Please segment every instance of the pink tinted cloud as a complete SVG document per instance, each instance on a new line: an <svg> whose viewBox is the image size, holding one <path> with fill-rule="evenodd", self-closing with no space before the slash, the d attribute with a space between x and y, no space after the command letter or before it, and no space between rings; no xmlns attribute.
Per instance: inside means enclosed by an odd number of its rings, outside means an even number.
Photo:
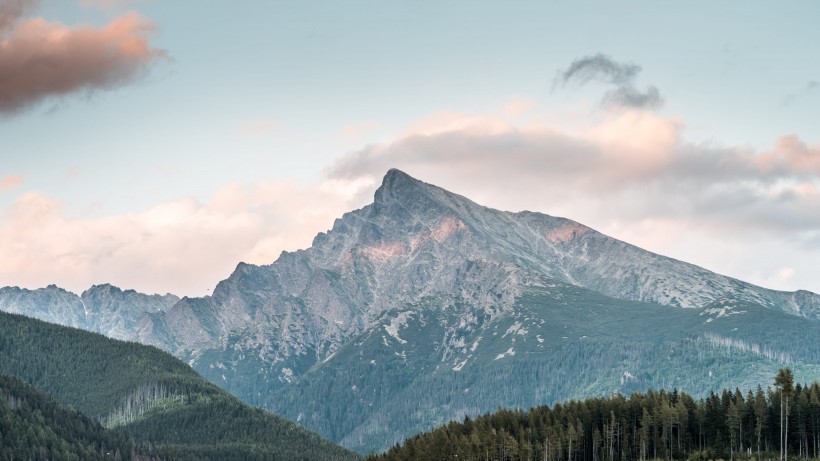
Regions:
<svg viewBox="0 0 820 461"><path fill-rule="evenodd" d="M760 155L756 160L757 165L762 171L773 172L779 174L803 174L820 176L820 146L812 146L801 140L796 135L787 135L778 139L773 148L773 149Z"/></svg>
<svg viewBox="0 0 820 461"><path fill-rule="evenodd" d="M156 28L153 23L135 13L130 13L116 19L103 28L81 27L71 27L37 18L16 22L18 18L7 15L6 23L17 23L14 27L6 26L6 34L0 29L0 114L12 114L52 97L60 97L74 92L113 88L130 82L142 75L149 65L167 54L162 50L154 48L149 44L149 37Z"/></svg>
<svg viewBox="0 0 820 461"><path fill-rule="evenodd" d="M392 142L368 146L341 157L326 170L329 177L340 180L363 179L377 180L388 168L399 168L418 178L464 195L484 205L511 211L527 209L570 218L648 249L701 265L719 272L780 289L820 289L812 275L820 253L820 148L792 135L777 139L770 149L756 150L745 147L693 143L686 140L684 122L645 110L602 111L592 125L569 129L554 123L520 125L498 115L440 113L415 123ZM794 277L770 278L782 267L794 267Z"/></svg>
<svg viewBox="0 0 820 461"><path fill-rule="evenodd" d="M7 176L0 178L0 191L18 188L24 182L22 177L14 175L7 175Z"/></svg>
<svg viewBox="0 0 820 461"><path fill-rule="evenodd" d="M642 219L646 217L690 221L696 225L749 230L776 229L781 232L820 232L820 150L793 136L781 137L770 150L757 151L736 147L718 147L687 142L682 135L684 123L646 111L630 110L608 113L592 127L569 130L550 125L522 128L494 116L441 114L421 120L392 143L368 146L339 159L328 170L329 177L338 179L377 178L391 167L401 168L430 182L464 193L482 203L499 208L516 210L526 208L562 214L592 223L606 219Z"/></svg>
<svg viewBox="0 0 820 461"><path fill-rule="evenodd" d="M293 250L309 246L316 233L331 226L335 217L353 207L350 203L351 190L345 190L346 183L330 181L320 185L307 185L289 182L231 183L221 187L207 204L185 198L162 203L141 212L111 215L90 219L76 218L67 214L63 203L39 192L24 192L0 216L0 286L14 285L35 288L54 283L78 293L96 283L110 283L151 293L171 292L180 295L202 295L229 275L239 261L263 264L272 263L283 250Z"/></svg>
<svg viewBox="0 0 820 461"><path fill-rule="evenodd" d="M80 0L81 4L86 7L93 7L107 9L128 5L136 2L136 0Z"/></svg>
<svg viewBox="0 0 820 461"><path fill-rule="evenodd" d="M27 13L31 11L39 4L39 0L3 0L0 4L0 34L1 34L11 27L22 17Z"/></svg>

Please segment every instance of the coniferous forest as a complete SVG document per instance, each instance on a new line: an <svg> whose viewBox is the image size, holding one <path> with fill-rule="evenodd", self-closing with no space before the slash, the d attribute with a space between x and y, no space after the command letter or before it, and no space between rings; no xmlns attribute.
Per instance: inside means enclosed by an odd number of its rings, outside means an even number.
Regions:
<svg viewBox="0 0 820 461"><path fill-rule="evenodd" d="M75 410L63 408L52 399L39 393L31 387L12 377L0 375L0 460L86 460L153 460L158 459L140 454L128 434L124 432L107 430L95 421Z"/></svg>
<svg viewBox="0 0 820 461"><path fill-rule="evenodd" d="M0 461L121 459L126 460L159 459L163 461L336 460L358 460L359 456L269 412L248 406L202 378L185 364L156 348L113 340L100 335L51 324L17 315L0 313Z"/></svg>
<svg viewBox="0 0 820 461"><path fill-rule="evenodd" d="M781 369L770 388L745 391L725 390L697 400L683 392L663 390L575 401L525 410L502 410L473 419L467 418L414 437L380 455L371 455L370 460L497 460L602 461L687 460L786 460L790 458L818 458L820 454L820 384L802 385L794 382L790 369Z"/></svg>

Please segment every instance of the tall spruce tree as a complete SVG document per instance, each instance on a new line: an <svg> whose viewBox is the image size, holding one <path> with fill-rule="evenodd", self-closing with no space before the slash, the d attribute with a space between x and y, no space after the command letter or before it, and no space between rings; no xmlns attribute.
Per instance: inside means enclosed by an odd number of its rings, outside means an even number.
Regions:
<svg viewBox="0 0 820 461"><path fill-rule="evenodd" d="M794 381L791 369L787 368L783 368L779 370L775 380L775 386L779 389L780 393L781 406L780 419L781 436L780 443L780 459L784 461L788 461L788 430L789 408L789 398L792 394Z"/></svg>

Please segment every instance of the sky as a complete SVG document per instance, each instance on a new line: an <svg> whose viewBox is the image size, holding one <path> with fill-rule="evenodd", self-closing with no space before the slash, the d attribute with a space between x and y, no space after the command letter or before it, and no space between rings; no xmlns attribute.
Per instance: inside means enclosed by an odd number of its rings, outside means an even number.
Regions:
<svg viewBox="0 0 820 461"><path fill-rule="evenodd" d="M820 39L820 4L813 1L773 2L405 1L355 1L0 0L0 286L42 287L53 283L79 293L94 284L108 283L145 292L196 296L206 294L241 261L269 265L282 252L305 248L342 213L368 204L387 169L394 168L492 207L512 211L528 210L566 217L643 248L769 288L820 292L820 61L814 56Z"/></svg>

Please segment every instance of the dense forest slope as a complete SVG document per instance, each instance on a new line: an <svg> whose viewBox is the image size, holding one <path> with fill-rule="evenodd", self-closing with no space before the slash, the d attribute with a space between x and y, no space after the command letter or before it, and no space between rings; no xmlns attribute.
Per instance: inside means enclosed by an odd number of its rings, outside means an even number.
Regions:
<svg viewBox="0 0 820 461"><path fill-rule="evenodd" d="M699 400L679 391L636 393L627 398L621 395L576 401L524 410L502 410L472 419L468 418L413 437L384 454L371 456L370 461L436 460L455 459L468 461L497 460L632 461L652 459L739 459L755 455L757 459L777 457L781 447L787 448L790 456L817 458L820 453L820 383L754 391L726 390ZM781 443L781 428L788 430L785 444ZM787 409L789 415L781 420L781 410Z"/></svg>
<svg viewBox="0 0 820 461"><path fill-rule="evenodd" d="M10 376L0 375L0 461L38 459L45 459L57 461L68 460L100 461L105 460L127 461L148 460L153 458L135 452L135 446L128 434L120 431L112 431L103 427L97 422L77 411L64 408L52 399L38 392L33 388Z"/></svg>
<svg viewBox="0 0 820 461"><path fill-rule="evenodd" d="M100 335L55 325L17 315L0 313L0 373L14 376L56 400L102 422L109 427L119 428L129 434L138 446L149 446L153 453L166 460L293 459L357 459L355 455L280 417L248 406L202 378L182 362L153 347L111 340Z"/></svg>

